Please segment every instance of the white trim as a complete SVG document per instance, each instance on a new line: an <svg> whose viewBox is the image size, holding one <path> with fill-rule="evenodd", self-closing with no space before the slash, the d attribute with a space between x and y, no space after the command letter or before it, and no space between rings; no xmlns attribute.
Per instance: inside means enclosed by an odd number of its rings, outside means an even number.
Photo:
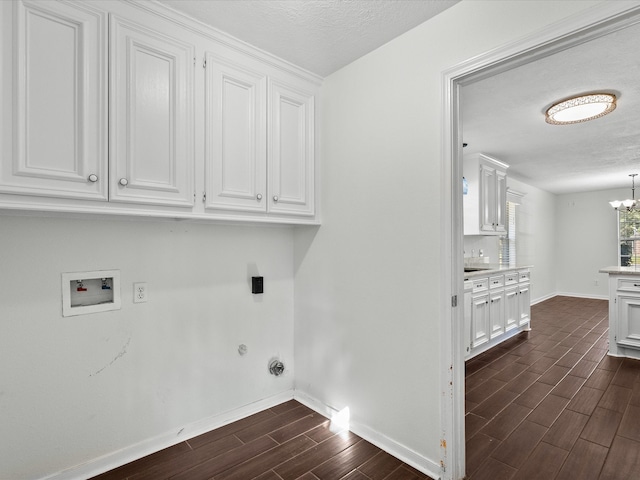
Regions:
<svg viewBox="0 0 640 480"><path fill-rule="evenodd" d="M442 327L441 332L441 393L443 400L441 410L442 435L441 439L443 476L444 480L457 480L464 477L465 463L464 409L460 412L460 404L464 405L464 362L459 361L462 355L453 346L462 344L461 339L462 308L452 308L451 303L452 294L462 298L463 286L463 270L461 264L462 221L461 208L461 164L462 160L458 92L460 86L494 75L500 72L535 60L604 35L638 22L639 2L620 1L603 3L545 28L534 34L461 63L442 73L442 178L441 266L443 291L441 306Z"/></svg>
<svg viewBox="0 0 640 480"><path fill-rule="evenodd" d="M435 480L442 480L440 474L441 469L439 463L427 458L364 424L354 423L351 418L349 425L349 430L365 440L397 458L408 465L413 467L429 476ZM329 418L338 411L313 397L303 392L296 390L294 394L294 399L322 415Z"/></svg>
<svg viewBox="0 0 640 480"><path fill-rule="evenodd" d="M278 394L221 414L199 420L183 427L179 426L172 430L87 462L41 478L41 480L72 480L90 478L131 462L158 451L228 424L293 399L293 390L288 390Z"/></svg>
<svg viewBox="0 0 640 480"><path fill-rule="evenodd" d="M570 292L556 292L552 297L560 296L578 298L590 299L603 300L609 300L609 296L604 295L582 294L573 292L569 293Z"/></svg>

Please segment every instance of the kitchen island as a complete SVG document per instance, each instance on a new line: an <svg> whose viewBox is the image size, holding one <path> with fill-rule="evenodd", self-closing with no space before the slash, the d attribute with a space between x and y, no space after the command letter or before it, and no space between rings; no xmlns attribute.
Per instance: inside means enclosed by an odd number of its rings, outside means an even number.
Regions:
<svg viewBox="0 0 640 480"><path fill-rule="evenodd" d="M600 269L600 273L607 273L609 277L609 355L621 357L640 359L640 266L630 266L626 267L613 266Z"/></svg>
<svg viewBox="0 0 640 480"><path fill-rule="evenodd" d="M530 330L530 265L511 266L484 264L465 265L464 282L464 334L465 359L469 359L506 340L523 331Z"/></svg>

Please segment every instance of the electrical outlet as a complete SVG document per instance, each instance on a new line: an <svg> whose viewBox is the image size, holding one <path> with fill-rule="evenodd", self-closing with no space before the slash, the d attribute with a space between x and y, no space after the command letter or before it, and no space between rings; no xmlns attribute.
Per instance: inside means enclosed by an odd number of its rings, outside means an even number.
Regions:
<svg viewBox="0 0 640 480"><path fill-rule="evenodd" d="M148 290L146 281L139 283L133 283L134 290L134 294L133 301L135 303L142 303L147 302L147 298Z"/></svg>

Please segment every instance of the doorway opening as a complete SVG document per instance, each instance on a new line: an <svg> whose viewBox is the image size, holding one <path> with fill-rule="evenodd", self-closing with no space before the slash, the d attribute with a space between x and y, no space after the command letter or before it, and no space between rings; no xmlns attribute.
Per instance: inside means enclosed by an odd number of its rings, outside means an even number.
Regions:
<svg viewBox="0 0 640 480"><path fill-rule="evenodd" d="M463 318L465 305L457 299L463 299L463 268L462 181L462 150L463 138L460 97L460 89L465 86L585 43L640 22L640 6L609 2L515 43L493 51L452 68L443 73L443 194L450 200L443 202L443 272L448 272L447 279L450 283L451 302L445 296L446 314L442 317L449 320L447 328L443 328L443 365L442 390L450 400L442 403L443 429L445 441L444 455L447 468L444 478L457 480L465 475L465 390L463 336Z"/></svg>

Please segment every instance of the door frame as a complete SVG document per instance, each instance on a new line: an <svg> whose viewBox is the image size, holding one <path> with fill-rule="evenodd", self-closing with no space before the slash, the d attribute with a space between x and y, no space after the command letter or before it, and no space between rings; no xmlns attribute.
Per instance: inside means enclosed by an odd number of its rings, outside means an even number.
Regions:
<svg viewBox="0 0 640 480"><path fill-rule="evenodd" d="M465 386L463 342L463 263L462 184L459 180L462 176L462 136L459 93L460 87L495 75L512 68L529 63L640 22L640 3L623 1L603 3L548 26L534 34L461 63L443 72L441 76L442 113L441 177L442 197L441 226L441 268L444 293L441 304L441 316L443 323L441 330L441 419L442 431L441 442L441 464L443 480L459 480L465 476Z"/></svg>

